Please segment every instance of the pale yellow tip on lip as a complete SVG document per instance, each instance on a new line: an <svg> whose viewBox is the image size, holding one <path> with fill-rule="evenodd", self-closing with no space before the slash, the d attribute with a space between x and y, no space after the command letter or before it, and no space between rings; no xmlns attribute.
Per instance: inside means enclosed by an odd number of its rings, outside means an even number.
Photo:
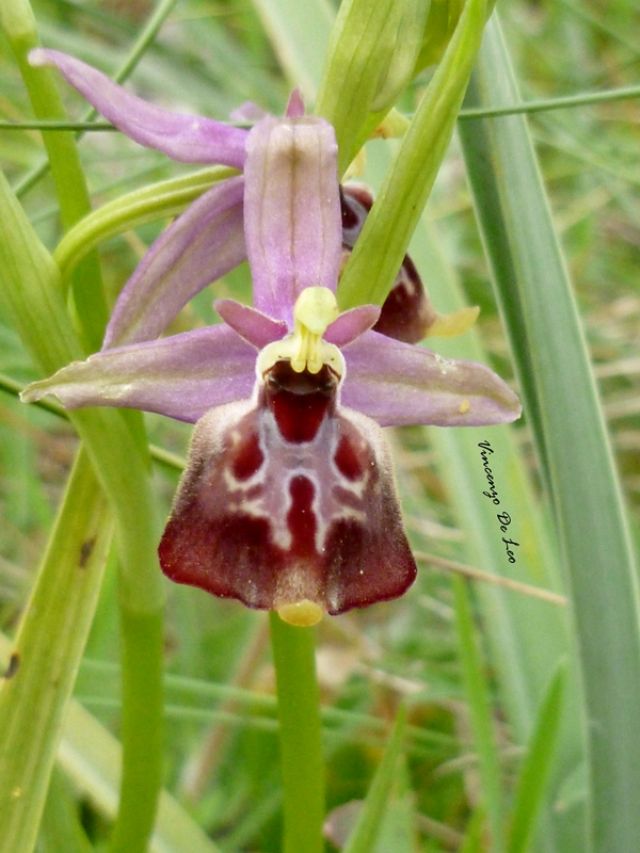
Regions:
<svg viewBox="0 0 640 853"><path fill-rule="evenodd" d="M438 315L435 320L429 327L427 331L427 336L446 337L453 337L463 334L473 326L477 319L480 310L477 305L472 307L465 307L450 314Z"/></svg>
<svg viewBox="0 0 640 853"><path fill-rule="evenodd" d="M300 601L283 605L277 609L278 616L285 622L296 627L310 627L319 623L323 617L324 613L323 609L317 604L307 599L304 599Z"/></svg>

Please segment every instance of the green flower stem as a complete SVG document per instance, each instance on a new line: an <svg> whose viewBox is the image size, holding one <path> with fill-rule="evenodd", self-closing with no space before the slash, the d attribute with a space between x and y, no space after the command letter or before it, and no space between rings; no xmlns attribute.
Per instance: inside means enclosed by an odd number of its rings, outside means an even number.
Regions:
<svg viewBox="0 0 640 853"><path fill-rule="evenodd" d="M51 69L31 67L28 60L28 52L39 44L36 22L28 0L4 0L0 17L13 50L36 117L40 119L66 119L65 111ZM82 218L90 208L88 191L72 133L44 131L42 135L47 152L60 209L62 228L66 231ZM81 327L89 349L99 349L108 316L97 255L89 254L75 272L73 279L73 290L76 309L81 320ZM87 281L93 286L87 287Z"/></svg>
<svg viewBox="0 0 640 853"><path fill-rule="evenodd" d="M63 502L13 645L10 672L2 681L0 691L0 852L31 851L35 845L52 769L62 729L66 704L70 697L94 615L113 531L112 518L86 453L81 449L69 479Z"/></svg>
<svg viewBox="0 0 640 853"><path fill-rule="evenodd" d="M115 81L121 83L128 77L144 54L175 5L176 0L160 0L130 50L125 60L112 76ZM50 166L50 160L46 159L25 176L15 188L15 193L19 198L25 193L46 174ZM28 0L12 0L12 7L7 1L7 7L5 11L5 20L9 21L7 28L17 19L24 18L24 9L27 5ZM87 121L96 115L95 109L91 108L84 113L82 120Z"/></svg>
<svg viewBox="0 0 640 853"><path fill-rule="evenodd" d="M120 806L114 838L124 851L143 851L154 823L157 800L162 782L160 742L163 713L162 688L162 618L163 596L155 552L156 532L148 478L149 459L140 418L115 412L115 417L88 411L71 418L86 444L100 482L115 512L120 553L120 594L123 683L123 768ZM29 50L38 44L37 27L28 0L7 0L2 7L5 27L38 118L67 118L50 69L30 67L27 57ZM44 134L64 227L69 228L90 210L89 196L72 134L55 132ZM73 275L74 300L84 340L92 350L100 346L106 321L106 309L97 256L91 253L78 264ZM37 359L43 354L28 321L54 297L43 292L53 282L59 285L59 276L50 276L51 262L47 258L45 277L35 275L31 283L37 283L36 303L25 313L23 302L18 309L23 330L31 340ZM55 306L56 320L63 330L61 343L64 350L72 337L63 303ZM154 32L174 4L164 0L144 32ZM46 337L51 334L53 323L48 315L49 304L36 323ZM21 221L14 230L33 248L35 237ZM12 210L18 220L22 211ZM14 287L23 288L20 278ZM64 357L55 367L68 362ZM80 346L72 343L74 354Z"/></svg>
<svg viewBox="0 0 640 853"><path fill-rule="evenodd" d="M382 304L393 282L434 182L452 135L457 115L481 41L486 11L486 0L467 0L461 17L443 59L425 92L392 166L388 173L360 236L343 272L338 289L339 304L342 310L364 303Z"/></svg>
<svg viewBox="0 0 640 853"><path fill-rule="evenodd" d="M319 853L324 849L322 830L324 816L324 770L318 688L315 669L315 631L311 628L293 627L283 622L276 613L270 613L271 637L274 662L276 672L284 800L284 841L282 848L285 853Z"/></svg>
<svg viewBox="0 0 640 853"><path fill-rule="evenodd" d="M134 190L109 202L87 215L74 227L67 232L56 248L53 255L64 279L87 253L100 242L143 223L179 214L191 203L198 198L216 182L237 174L237 170L217 166L190 174L166 180Z"/></svg>
<svg viewBox="0 0 640 853"><path fill-rule="evenodd" d="M122 795L111 844L113 853L131 853L146 850L147 841L153 827L157 796L162 783L162 761L163 734L162 715L148 715L148 709L163 707L163 659L155 652L163 643L163 619L161 610L145 613L138 613L123 605L120 610L122 650L122 716L120 734L123 745L123 758L121 788ZM147 777L151 772L155 783L149 786ZM145 730L141 730L141 721L145 721Z"/></svg>

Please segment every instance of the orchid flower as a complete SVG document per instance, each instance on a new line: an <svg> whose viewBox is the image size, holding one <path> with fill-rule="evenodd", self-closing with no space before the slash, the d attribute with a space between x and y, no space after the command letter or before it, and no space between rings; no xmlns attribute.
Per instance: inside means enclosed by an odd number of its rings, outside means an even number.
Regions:
<svg viewBox="0 0 640 853"><path fill-rule="evenodd" d="M266 115L247 131L204 118L172 114L139 100L90 67L58 52L37 50L31 61L52 64L108 119L135 140L184 161L219 162L244 170L209 190L159 237L121 292L108 327L102 352L66 366L48 379L32 384L22 397L29 402L52 393L68 408L92 405L132 407L196 423L188 461L159 550L161 567L170 578L261 609L275 609L292 624L314 624L324 612L335 614L401 595L415 579L416 567L403 528L390 459L381 426L413 424L448 426L493 424L514 420L521 410L516 396L498 376L480 364L446 359L406 340L416 338L371 304L338 313L336 293L343 253L352 246L367 210L356 190L340 192L334 130L324 119L307 115L295 92L282 119ZM253 308L228 299L215 302L223 323L168 337L157 337L194 294L248 257L253 283ZM395 286L405 289L410 279L414 307L426 300L415 269L406 259ZM371 329L378 322L386 334Z"/></svg>

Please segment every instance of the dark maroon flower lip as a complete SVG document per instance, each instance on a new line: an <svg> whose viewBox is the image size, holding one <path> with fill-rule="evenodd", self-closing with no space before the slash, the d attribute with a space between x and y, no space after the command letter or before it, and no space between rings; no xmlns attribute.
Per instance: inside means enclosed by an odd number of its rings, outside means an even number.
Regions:
<svg viewBox="0 0 640 853"><path fill-rule="evenodd" d="M336 406L338 380L326 366L317 373L295 373L288 362L277 362L271 370L274 381L267 380L255 405L237 404L212 410L196 425L189 462L159 548L161 567L176 582L198 586L216 595L235 598L252 608L276 609L295 624L308 624L324 611L333 615L400 596L415 579L416 567L403 528L387 450L380 428L370 420Z"/></svg>

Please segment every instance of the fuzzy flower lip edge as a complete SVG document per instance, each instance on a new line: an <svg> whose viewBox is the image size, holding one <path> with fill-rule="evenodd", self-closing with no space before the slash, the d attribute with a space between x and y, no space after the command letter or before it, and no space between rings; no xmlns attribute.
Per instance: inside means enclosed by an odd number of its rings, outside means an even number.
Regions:
<svg viewBox="0 0 640 853"><path fill-rule="evenodd" d="M176 159L187 157L187 148L207 135L208 145L198 149L202 162L221 162L245 167L245 174L217 184L189 208L158 238L119 295L102 352L58 371L54 376L30 386L22 397L28 402L52 392L65 406L106 405L140 408L186 421L197 421L208 409L247 396L247 386L253 381L257 349L293 328L294 299L308 286L323 286L335 291L339 272L341 236L335 140L331 126L317 117L302 116L299 98L292 97L285 120L265 115L250 132L208 119L172 113L147 104L84 63L57 51L38 49L29 56L36 64L51 64L103 114L135 141L158 148ZM518 398L496 374L479 363L443 359L429 350L389 338L370 330L380 309L375 306L361 306L340 316L326 331L325 339L343 348L348 370L341 390L342 403L376 419L381 424L480 425L514 420L521 414ZM254 279L254 307L222 308L224 324L153 341L194 294L238 264L247 254ZM298 181L291 173L291 158L301 163Z"/></svg>

